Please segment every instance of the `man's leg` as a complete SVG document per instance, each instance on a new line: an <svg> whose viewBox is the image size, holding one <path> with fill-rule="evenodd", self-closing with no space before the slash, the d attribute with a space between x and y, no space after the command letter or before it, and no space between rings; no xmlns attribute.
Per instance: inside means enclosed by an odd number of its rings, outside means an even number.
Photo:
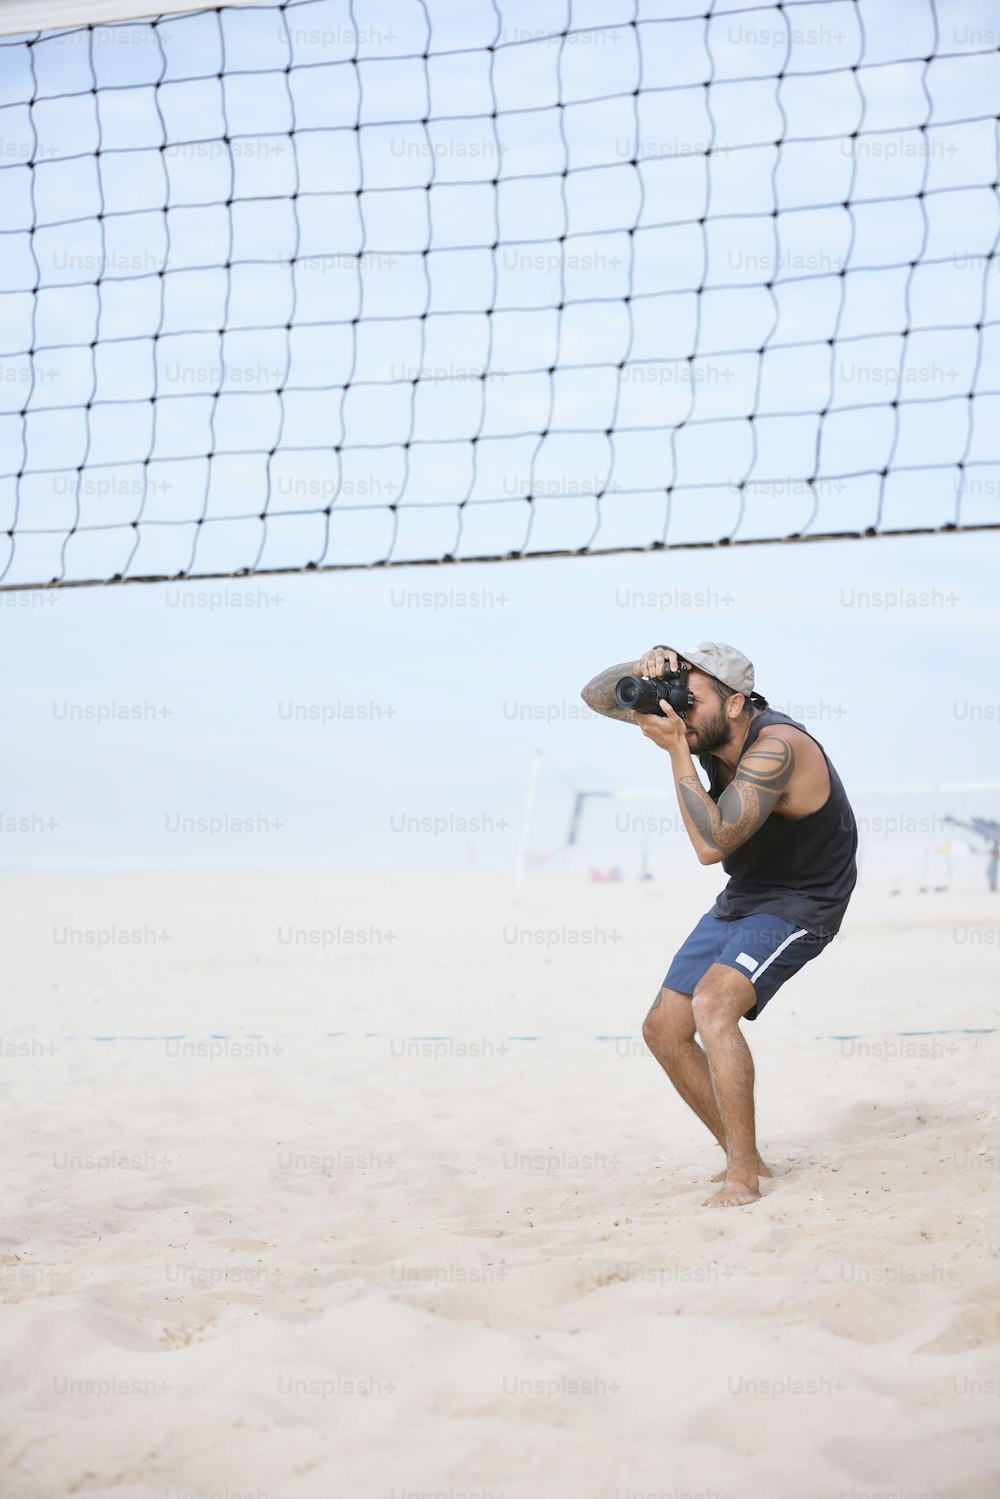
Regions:
<svg viewBox="0 0 1000 1499"><path fill-rule="evenodd" d="M715 1137L721 1148L726 1151L725 1134L710 1075L708 1058L695 1039L696 1025L691 996L668 988L661 988L643 1023L643 1037L653 1054L664 1069L679 1094ZM757 1175L770 1177L772 1173L758 1153L756 1160ZM724 1181L725 1169L711 1179Z"/></svg>
<svg viewBox="0 0 1000 1499"><path fill-rule="evenodd" d="M728 1160L722 1188L704 1205L721 1206L747 1204L759 1198L759 1157L756 1145L753 1093L754 1068L750 1050L739 1028L739 1019L756 1004L756 994L747 976L723 964L713 964L696 986L692 1001L693 1019L704 1046L712 1089L723 1131Z"/></svg>
<svg viewBox="0 0 1000 1499"><path fill-rule="evenodd" d="M643 1023L642 1034L648 1046L665 1071L679 1094L712 1133L725 1151L725 1134L712 1088L706 1054L695 1040L695 1024L691 996L668 988L661 988Z"/></svg>

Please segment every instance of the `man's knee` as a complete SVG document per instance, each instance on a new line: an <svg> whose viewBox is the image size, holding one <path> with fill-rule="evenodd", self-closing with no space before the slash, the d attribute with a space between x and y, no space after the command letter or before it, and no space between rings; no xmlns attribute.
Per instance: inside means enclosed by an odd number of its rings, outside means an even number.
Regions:
<svg viewBox="0 0 1000 1499"><path fill-rule="evenodd" d="M756 997L750 980L734 969L718 964L712 966L695 987L691 1003L692 1014L697 1031L703 1037L730 1029L738 1024L739 1019L754 1006Z"/></svg>
<svg viewBox="0 0 1000 1499"><path fill-rule="evenodd" d="M734 1023L727 1008L718 995L710 991L694 995L692 999L692 1013L697 1032L703 1039Z"/></svg>
<svg viewBox="0 0 1000 1499"><path fill-rule="evenodd" d="M655 1052L674 1049L693 1040L695 1029L690 995L662 987L643 1021L642 1033L647 1045Z"/></svg>

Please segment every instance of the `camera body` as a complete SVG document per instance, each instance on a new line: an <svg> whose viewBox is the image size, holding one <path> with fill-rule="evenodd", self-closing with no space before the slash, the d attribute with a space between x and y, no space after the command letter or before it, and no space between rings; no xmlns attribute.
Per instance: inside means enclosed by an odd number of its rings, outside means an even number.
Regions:
<svg viewBox="0 0 1000 1499"><path fill-rule="evenodd" d="M674 672L668 670L662 678L649 678L631 675L622 678L616 683L615 698L618 706L640 713L661 713L659 703L664 700L683 720L687 711L695 703L694 695L687 686L688 667Z"/></svg>

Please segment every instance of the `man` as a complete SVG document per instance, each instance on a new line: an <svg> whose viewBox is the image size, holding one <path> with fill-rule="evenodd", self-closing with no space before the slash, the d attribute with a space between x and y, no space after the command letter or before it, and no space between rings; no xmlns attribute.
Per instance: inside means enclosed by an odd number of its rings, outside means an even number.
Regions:
<svg viewBox="0 0 1000 1499"><path fill-rule="evenodd" d="M727 644L710 641L685 654L665 645L654 646L637 662L609 668L583 688L582 698L596 712L639 725L648 739L669 753L681 815L700 863L721 863L730 880L677 952L643 1025L643 1037L681 1095L726 1152L726 1168L714 1180L724 1183L705 1206L745 1205L760 1197L759 1178L771 1174L757 1151L753 1097L754 1067L738 1020L755 1020L782 983L825 949L838 931L856 882L857 826L843 786L821 745L799 724L754 692L754 669L747 657ZM624 675L661 676L687 668L687 686L695 699L682 718L663 701L656 716L618 706L614 686ZM707 791L694 766L693 752L710 778Z"/></svg>

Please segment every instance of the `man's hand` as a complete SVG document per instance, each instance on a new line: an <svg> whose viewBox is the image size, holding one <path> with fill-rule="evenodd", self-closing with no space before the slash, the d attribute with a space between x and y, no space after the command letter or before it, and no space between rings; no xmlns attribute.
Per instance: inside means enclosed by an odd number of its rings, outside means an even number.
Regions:
<svg viewBox="0 0 1000 1499"><path fill-rule="evenodd" d="M660 712L659 716L649 713L639 715L640 721L639 725L644 735L661 748L673 754L679 749L687 747L685 723L666 702L660 701L659 706Z"/></svg>
<svg viewBox="0 0 1000 1499"><path fill-rule="evenodd" d="M677 672L679 668L679 661L676 651L672 648L662 645L658 645L651 648L635 663L634 670L636 675L662 679L668 666L672 672Z"/></svg>

